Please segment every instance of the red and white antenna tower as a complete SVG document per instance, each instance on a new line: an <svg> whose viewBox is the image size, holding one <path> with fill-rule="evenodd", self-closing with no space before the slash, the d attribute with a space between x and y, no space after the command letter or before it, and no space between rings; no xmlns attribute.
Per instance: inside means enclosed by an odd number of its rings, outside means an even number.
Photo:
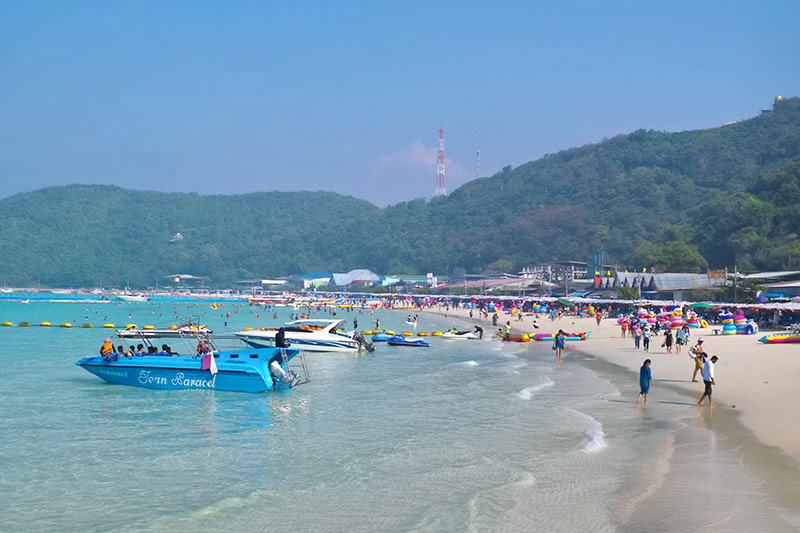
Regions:
<svg viewBox="0 0 800 533"><path fill-rule="evenodd" d="M436 185L435 196L446 196L445 173L444 137L444 128L440 126L439 131L437 165Z"/></svg>

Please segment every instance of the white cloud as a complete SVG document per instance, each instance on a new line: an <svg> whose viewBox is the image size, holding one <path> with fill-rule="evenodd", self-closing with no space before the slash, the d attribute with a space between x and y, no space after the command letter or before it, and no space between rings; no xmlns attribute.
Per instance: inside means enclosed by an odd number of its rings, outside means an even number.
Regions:
<svg viewBox="0 0 800 533"><path fill-rule="evenodd" d="M370 200L383 204L390 204L421 197L429 198L434 195L437 169L437 146L424 146L420 140L412 142L405 148L378 157L369 168L369 182L365 184L364 191ZM447 190L453 190L472 178L466 168L449 158L445 158Z"/></svg>

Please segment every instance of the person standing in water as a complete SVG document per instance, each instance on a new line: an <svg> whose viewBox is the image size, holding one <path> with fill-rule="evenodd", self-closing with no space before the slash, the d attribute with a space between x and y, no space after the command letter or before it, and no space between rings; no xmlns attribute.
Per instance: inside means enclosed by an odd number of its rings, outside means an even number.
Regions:
<svg viewBox="0 0 800 533"><path fill-rule="evenodd" d="M635 403L639 404L643 396L644 400L644 406L647 407L648 396L650 387L652 384L652 378L650 366L651 362L651 359L646 359L640 369L640 392Z"/></svg>
<svg viewBox="0 0 800 533"><path fill-rule="evenodd" d="M554 339L553 349L556 351L556 362L560 362L563 350L565 346L565 336L563 330L559 330Z"/></svg>

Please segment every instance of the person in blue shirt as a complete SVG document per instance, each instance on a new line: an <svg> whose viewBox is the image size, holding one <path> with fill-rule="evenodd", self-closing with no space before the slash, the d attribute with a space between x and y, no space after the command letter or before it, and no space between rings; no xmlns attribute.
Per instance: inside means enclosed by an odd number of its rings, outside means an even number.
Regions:
<svg viewBox="0 0 800 533"><path fill-rule="evenodd" d="M650 387L652 384L652 378L650 366L651 362L651 359L646 359L640 369L640 393L637 398L636 403L639 404L643 396L644 398L644 406L647 406L648 395Z"/></svg>
<svg viewBox="0 0 800 533"><path fill-rule="evenodd" d="M553 348L556 352L556 363L560 362L563 350L565 347L565 334L563 330L559 330L557 334L555 335L554 339Z"/></svg>

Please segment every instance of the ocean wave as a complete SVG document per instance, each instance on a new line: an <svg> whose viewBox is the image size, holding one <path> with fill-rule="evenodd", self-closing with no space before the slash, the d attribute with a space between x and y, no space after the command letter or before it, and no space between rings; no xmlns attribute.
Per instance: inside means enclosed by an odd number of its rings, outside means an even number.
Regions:
<svg viewBox="0 0 800 533"><path fill-rule="evenodd" d="M461 365L469 367L475 367L479 366L479 363L477 361L471 360L467 360L469 361L465 361L458 363Z"/></svg>
<svg viewBox="0 0 800 533"><path fill-rule="evenodd" d="M583 446L583 451L590 453L596 453L606 448L608 445L606 441L602 423L588 414L571 409L567 410L575 413L587 421L588 428L584 432L585 437L588 439Z"/></svg>
<svg viewBox="0 0 800 533"><path fill-rule="evenodd" d="M545 388L553 386L554 382L550 378L545 376L543 382L537 385L525 388L516 393L516 396L523 400L530 400L533 396L534 393Z"/></svg>

